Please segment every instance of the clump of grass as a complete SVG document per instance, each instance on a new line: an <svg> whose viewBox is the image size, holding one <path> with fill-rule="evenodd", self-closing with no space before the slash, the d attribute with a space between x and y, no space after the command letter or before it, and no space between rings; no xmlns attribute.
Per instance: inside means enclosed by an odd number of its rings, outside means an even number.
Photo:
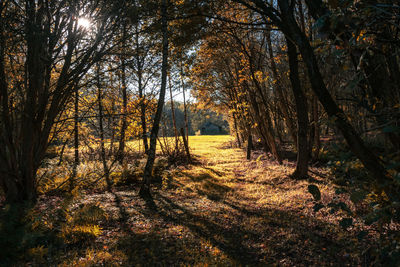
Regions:
<svg viewBox="0 0 400 267"><path fill-rule="evenodd" d="M87 224L89 225L79 225L69 226L65 225L61 230L61 232L59 236L60 237L68 244L86 244L93 241L95 238L101 234L101 228L97 225Z"/></svg>
<svg viewBox="0 0 400 267"><path fill-rule="evenodd" d="M80 208L75 212L72 219L73 219L73 223L80 225L91 224L96 224L106 219L106 215L104 210L96 204L91 204L85 205L81 204Z"/></svg>
<svg viewBox="0 0 400 267"><path fill-rule="evenodd" d="M88 248L82 253L77 252L73 253L61 263L58 265L63 266L119 266L123 265L123 263L127 261L127 256L122 252L117 250L109 251L107 247L99 249L92 248Z"/></svg>
<svg viewBox="0 0 400 267"><path fill-rule="evenodd" d="M66 222L62 224L60 232L58 236L63 239L65 243L70 244L86 244L93 241L98 236L101 234L102 230L99 224L106 219L105 211L100 207L96 204L91 204L85 205L81 204L78 209L72 212L66 212Z"/></svg>

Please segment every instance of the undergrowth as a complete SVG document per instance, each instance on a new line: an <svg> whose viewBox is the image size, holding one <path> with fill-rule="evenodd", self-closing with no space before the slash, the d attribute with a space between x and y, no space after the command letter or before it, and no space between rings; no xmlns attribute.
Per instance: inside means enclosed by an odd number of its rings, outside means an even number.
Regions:
<svg viewBox="0 0 400 267"><path fill-rule="evenodd" d="M348 149L346 145L338 143L331 143L321 151L321 160L325 162L330 171L330 175L335 186L335 197L330 201L322 203L319 188L314 185L310 185L308 189L313 196L315 201L314 209L315 213L323 209L332 214L337 214L343 218L338 222L342 228L346 229L357 226L357 221L361 220L367 227L359 228L357 238L361 240L373 235L378 231L379 235L379 242L370 246L365 253L372 264L390 266L395 266L400 260L400 236L399 232L400 212L400 202L395 200L390 200L382 189L384 185L378 184L366 171L362 164ZM391 185L398 188L400 184L400 179L396 178L400 175L397 165L393 164L392 154L383 154L379 159L384 163L388 171L394 178ZM350 201L345 203L342 196L348 196Z"/></svg>
<svg viewBox="0 0 400 267"><path fill-rule="evenodd" d="M103 209L96 203L89 203L75 207L76 200L72 197L62 200L57 200L50 206L44 203L40 203L34 207L24 206L6 205L1 212L0 217L0 249L1 266L19 266L23 263L31 265L39 266L43 264L58 264L62 257L62 251L72 247L77 248L84 248L90 245L101 233L102 229L101 224L105 222L107 218Z"/></svg>

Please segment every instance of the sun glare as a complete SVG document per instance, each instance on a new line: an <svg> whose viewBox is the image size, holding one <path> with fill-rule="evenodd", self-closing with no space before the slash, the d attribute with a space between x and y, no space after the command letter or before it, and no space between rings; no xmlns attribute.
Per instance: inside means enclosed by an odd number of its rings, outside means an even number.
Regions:
<svg viewBox="0 0 400 267"><path fill-rule="evenodd" d="M86 29L89 29L91 27L91 23L89 19L85 18L79 18L78 21L78 27L82 27Z"/></svg>

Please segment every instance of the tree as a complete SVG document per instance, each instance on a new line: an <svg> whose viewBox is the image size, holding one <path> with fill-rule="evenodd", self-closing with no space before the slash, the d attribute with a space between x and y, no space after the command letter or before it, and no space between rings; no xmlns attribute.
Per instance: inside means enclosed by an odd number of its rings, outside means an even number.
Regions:
<svg viewBox="0 0 400 267"><path fill-rule="evenodd" d="M297 50L296 46L287 38L286 39L288 54L289 64L291 85L296 104L297 122L297 157L296 168L292 176L296 178L303 178L307 177L308 173L308 162L309 158L308 139L308 129L309 125L307 109L307 100L305 95L301 87L298 69L298 65Z"/></svg>
<svg viewBox="0 0 400 267"><path fill-rule="evenodd" d="M120 84L122 96L122 115L120 133L119 144L117 154L117 158L122 165L124 157L125 141L126 137L127 121L127 108L128 104L127 85L126 69L127 65L125 52L125 44L127 41L127 27L126 23L123 23L122 28L122 45L120 53L120 67L121 65L120 74Z"/></svg>
<svg viewBox="0 0 400 267"><path fill-rule="evenodd" d="M0 140L1 146L5 148L0 150L0 162L1 184L8 202L36 201L36 172L40 165L49 143L49 138L55 121L70 98L74 90L74 85L105 52L109 49L108 44L117 21L117 6L110 2L101 0L95 1L77 1L73 0L63 1L26 0L21 2L7 1L2 1L1 5L0 34L0 77L1 127ZM84 14L90 15L91 23L91 29L80 25L79 17Z"/></svg>
<svg viewBox="0 0 400 267"><path fill-rule="evenodd" d="M161 17L162 46L162 55L161 78L161 84L157 108L154 118L153 122L153 126L150 135L150 146L148 152L148 156L146 164L144 171L143 182L139 194L144 198L151 198L150 187L153 167L155 159L156 145L157 138L160 125L161 118L162 112L164 106L167 81L168 57L168 21L167 4L167 0L163 0L160 7Z"/></svg>
<svg viewBox="0 0 400 267"><path fill-rule="evenodd" d="M381 162L368 148L350 123L347 119L343 111L338 106L327 89L319 68L319 65L313 50L307 37L301 30L293 14L294 1L282 0L277 1L280 10L275 8L271 5L260 0L248 1L236 0L240 3L263 16L267 17L289 38L294 42L299 49L307 69L312 89L325 109L329 117L334 121L336 126L340 129L348 144L352 152L358 157L365 167L375 179L380 186L390 198L395 198L397 189L390 186L391 177Z"/></svg>

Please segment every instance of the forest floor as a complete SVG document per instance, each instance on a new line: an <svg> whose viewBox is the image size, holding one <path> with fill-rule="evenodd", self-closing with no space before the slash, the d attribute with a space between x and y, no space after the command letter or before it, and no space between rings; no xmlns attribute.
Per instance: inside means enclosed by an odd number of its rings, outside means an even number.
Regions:
<svg viewBox="0 0 400 267"><path fill-rule="evenodd" d="M363 226L358 222L352 227L345 230L339 226L340 216L321 210L316 213L313 209L314 204L311 194L306 190L311 181L295 181L289 176L295 163L286 161L282 166L269 159L263 154L254 152L251 160L246 160L244 150L230 147L231 136L201 136L190 138L191 150L198 160L198 164L170 169L161 183L152 189L153 201L145 201L138 196L138 186L115 187L113 192L88 192L80 193L70 210L91 204L99 206L106 214L98 223L99 227L91 230L94 238L64 245L63 249L50 258L42 255L30 262L34 265L48 261L67 266L147 266L196 265L200 266L215 265L223 266L268 265L297 266L364 265L366 244L358 241L357 234ZM322 194L322 202L326 203L335 197L333 185L328 181L329 171L323 168L311 168L313 183L318 184ZM52 207L54 211L61 204L61 199L54 197L43 204L43 210ZM342 195L344 202L351 206L349 199Z"/></svg>

